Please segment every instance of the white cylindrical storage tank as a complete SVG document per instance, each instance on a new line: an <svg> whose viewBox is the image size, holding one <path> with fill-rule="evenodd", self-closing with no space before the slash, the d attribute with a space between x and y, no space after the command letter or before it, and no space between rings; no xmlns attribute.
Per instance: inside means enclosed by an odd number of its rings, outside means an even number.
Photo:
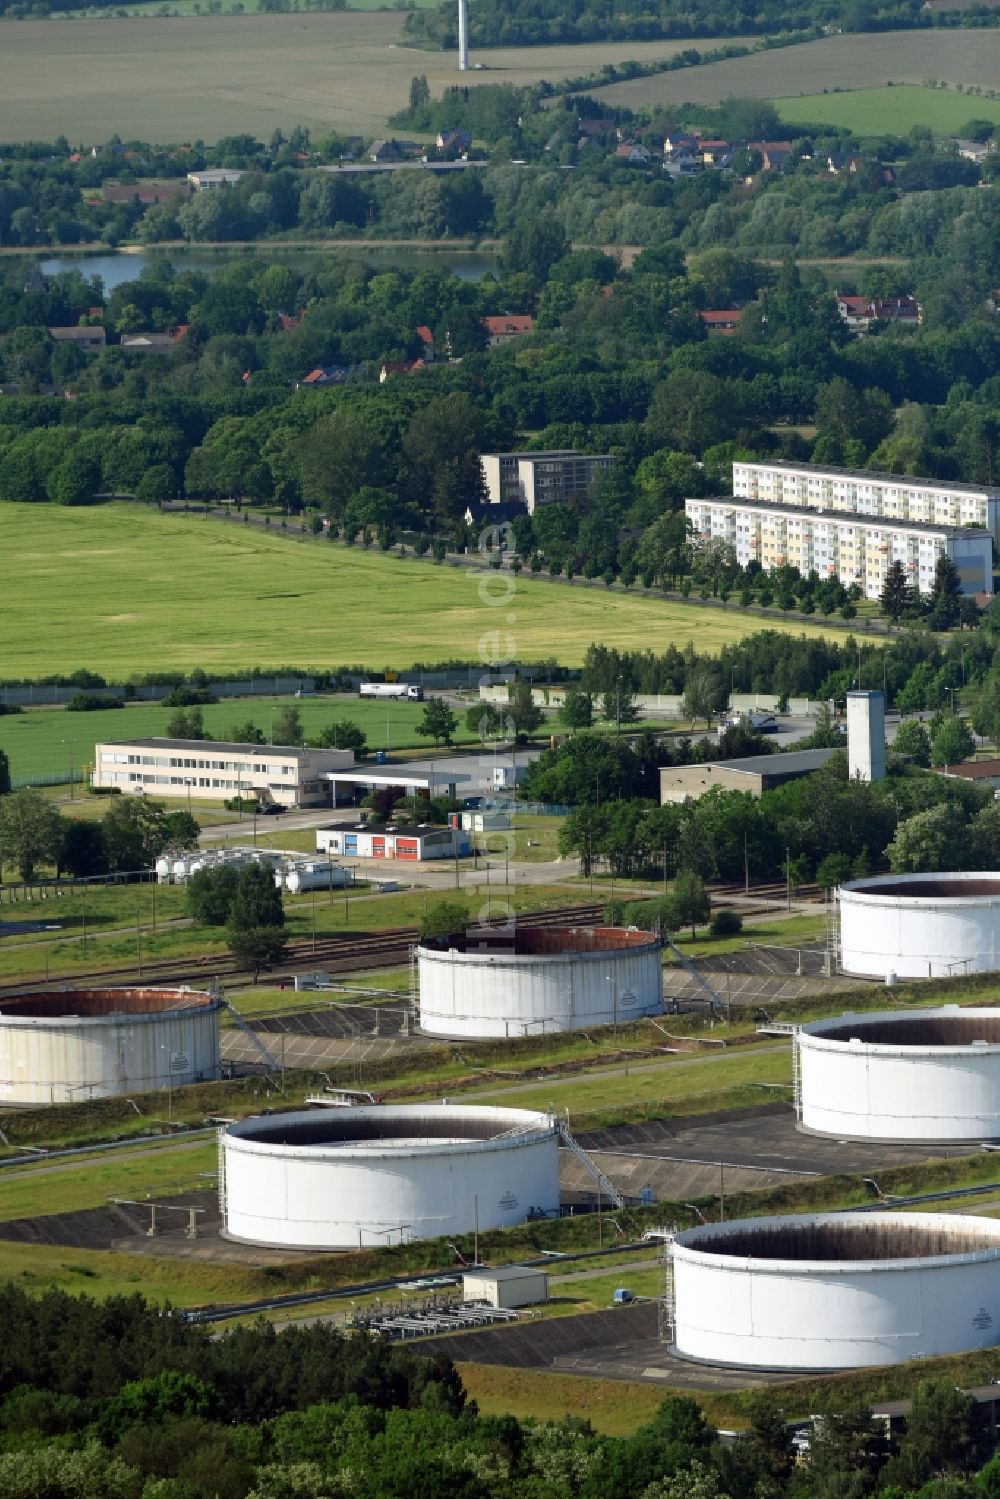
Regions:
<svg viewBox="0 0 1000 1499"><path fill-rule="evenodd" d="M1000 1223L990 1219L946 1215L879 1212L746 1219L702 1226L680 1233L672 1245L675 1349L682 1356L712 1364L791 1371L840 1370L897 1363L993 1346L1000 1340Z"/></svg>
<svg viewBox="0 0 1000 1499"><path fill-rule="evenodd" d="M945 872L941 873L885 875L849 882L839 888L841 966L846 973L883 979L943 977L1000 969L1000 874L987 872Z"/></svg>
<svg viewBox="0 0 1000 1499"><path fill-rule="evenodd" d="M434 1104L301 1111L231 1124L223 1134L226 1235L241 1242L299 1248L353 1248L463 1233L512 1226L537 1213L554 1214L559 1208L558 1124L550 1115L497 1107Z"/></svg>
<svg viewBox="0 0 1000 1499"><path fill-rule="evenodd" d="M801 1026L795 1039L799 1054L802 1128L820 1133L864 1139L952 1143L1000 1138L1000 1009L962 1008L953 1005L931 1009L842 1015Z"/></svg>
<svg viewBox="0 0 1000 1499"><path fill-rule="evenodd" d="M211 994L184 988L149 988L133 987L47 991L0 998L0 1103L25 1105L59 1103L142 1092L219 1078L221 1065L219 1018L221 1002Z"/></svg>
<svg viewBox="0 0 1000 1499"><path fill-rule="evenodd" d="M662 1011L661 943L652 932L610 927L483 928L423 942L417 949L420 995L420 1026L427 1034L458 1038L516 1037L622 1023Z"/></svg>

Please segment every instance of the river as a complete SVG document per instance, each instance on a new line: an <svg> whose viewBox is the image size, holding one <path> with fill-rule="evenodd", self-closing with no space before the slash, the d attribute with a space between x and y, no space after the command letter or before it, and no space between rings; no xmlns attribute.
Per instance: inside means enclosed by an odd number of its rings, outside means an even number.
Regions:
<svg viewBox="0 0 1000 1499"><path fill-rule="evenodd" d="M237 259L253 258L300 268L318 257L341 256L379 266L409 270L432 269L451 272L462 280L478 280L496 267L496 254L479 250L422 250L387 242L384 247L374 248L367 246L284 251L260 244L239 252L200 253L196 251L137 253L113 253L57 256L41 260L41 274L48 276L76 270L86 277L100 276L106 295L122 283L138 279L144 265L169 262L178 270L195 270L210 274L225 268Z"/></svg>

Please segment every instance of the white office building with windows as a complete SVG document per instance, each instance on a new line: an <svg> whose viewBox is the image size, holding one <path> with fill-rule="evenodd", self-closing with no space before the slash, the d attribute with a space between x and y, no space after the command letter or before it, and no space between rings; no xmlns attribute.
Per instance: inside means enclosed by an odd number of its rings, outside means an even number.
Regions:
<svg viewBox="0 0 1000 1499"><path fill-rule="evenodd" d="M330 773L354 765L352 750L307 748L165 738L150 738L96 744L92 783L94 787L149 795L159 798L196 796L202 800L246 795L285 806L327 806L331 804Z"/></svg>

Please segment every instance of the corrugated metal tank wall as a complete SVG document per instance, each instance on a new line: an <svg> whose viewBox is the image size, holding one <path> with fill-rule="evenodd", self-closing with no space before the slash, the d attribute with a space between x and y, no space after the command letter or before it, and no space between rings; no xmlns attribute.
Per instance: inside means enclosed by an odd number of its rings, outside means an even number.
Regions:
<svg viewBox="0 0 1000 1499"><path fill-rule="evenodd" d="M52 1104L150 1091L219 1077L221 1065L219 1010L215 1005L156 1014L124 1014L91 1018L25 1018L4 1014L0 1004L0 1102L7 1104Z"/></svg>
<svg viewBox="0 0 1000 1499"><path fill-rule="evenodd" d="M800 1029L797 1040L801 1081L801 1123L805 1129L838 1136L868 1139L955 1142L1000 1139L1000 1044L992 1042L1000 1012L945 1007L903 1015L896 1011L813 1023ZM947 1022L960 1016L967 1038L956 1037L953 1045L940 1038L932 1044L914 1044L912 1037L921 1035L918 1019L926 1026L943 1020L943 1036L947 1036ZM974 1038L977 1021L982 1030L982 1039ZM900 1032L898 1040L891 1040L893 1029ZM827 1033L836 1026L837 1038Z"/></svg>
<svg viewBox="0 0 1000 1499"><path fill-rule="evenodd" d="M467 953L419 948L420 1026L428 1034L462 1038L514 1037L626 1022L662 1011L661 961L658 943L601 952L570 952L562 955L522 956L511 953Z"/></svg>
<svg viewBox="0 0 1000 1499"><path fill-rule="evenodd" d="M846 973L883 978L955 977L965 973L1000 970L1000 877L995 873L944 873L929 875L882 876L841 886L839 893L841 965Z"/></svg>
<svg viewBox="0 0 1000 1499"><path fill-rule="evenodd" d="M434 1115L435 1106L412 1108L412 1140L395 1145L392 1140L300 1145L255 1140L252 1120L224 1134L226 1235L243 1242L302 1248L353 1248L470 1232L478 1225L484 1231L523 1223L531 1211L555 1213L559 1206L558 1138L555 1123L546 1116L499 1110L498 1132L529 1121L528 1133L501 1139L417 1138L421 1115ZM352 1120L381 1119L387 1128L393 1120L407 1117L399 1108L343 1110ZM470 1109L454 1109L456 1135ZM315 1116L280 1116L291 1121Z"/></svg>
<svg viewBox="0 0 1000 1499"><path fill-rule="evenodd" d="M683 1356L710 1363L783 1370L835 1370L883 1365L993 1346L1000 1340L1000 1225L988 1220L914 1214L940 1227L956 1223L962 1232L983 1223L994 1247L956 1256L852 1261L769 1259L704 1252L703 1247L715 1225L682 1233L672 1248L677 1350ZM885 1215L854 1215L874 1230ZM725 1227L742 1228L753 1222L773 1225L776 1220L746 1220Z"/></svg>

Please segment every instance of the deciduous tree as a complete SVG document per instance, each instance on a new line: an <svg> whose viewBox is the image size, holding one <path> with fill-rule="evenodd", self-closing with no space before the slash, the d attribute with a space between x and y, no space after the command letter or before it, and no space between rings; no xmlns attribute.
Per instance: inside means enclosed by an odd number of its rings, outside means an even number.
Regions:
<svg viewBox="0 0 1000 1499"><path fill-rule="evenodd" d="M433 738L435 745L451 746L458 720L455 714L442 697L432 696L425 701L422 717L416 727L416 732L423 737Z"/></svg>
<svg viewBox="0 0 1000 1499"><path fill-rule="evenodd" d="M34 878L38 865L45 863L55 863L61 850L63 827L57 809L34 788L24 788L5 795L0 801L0 860L15 863L23 880L28 881Z"/></svg>

